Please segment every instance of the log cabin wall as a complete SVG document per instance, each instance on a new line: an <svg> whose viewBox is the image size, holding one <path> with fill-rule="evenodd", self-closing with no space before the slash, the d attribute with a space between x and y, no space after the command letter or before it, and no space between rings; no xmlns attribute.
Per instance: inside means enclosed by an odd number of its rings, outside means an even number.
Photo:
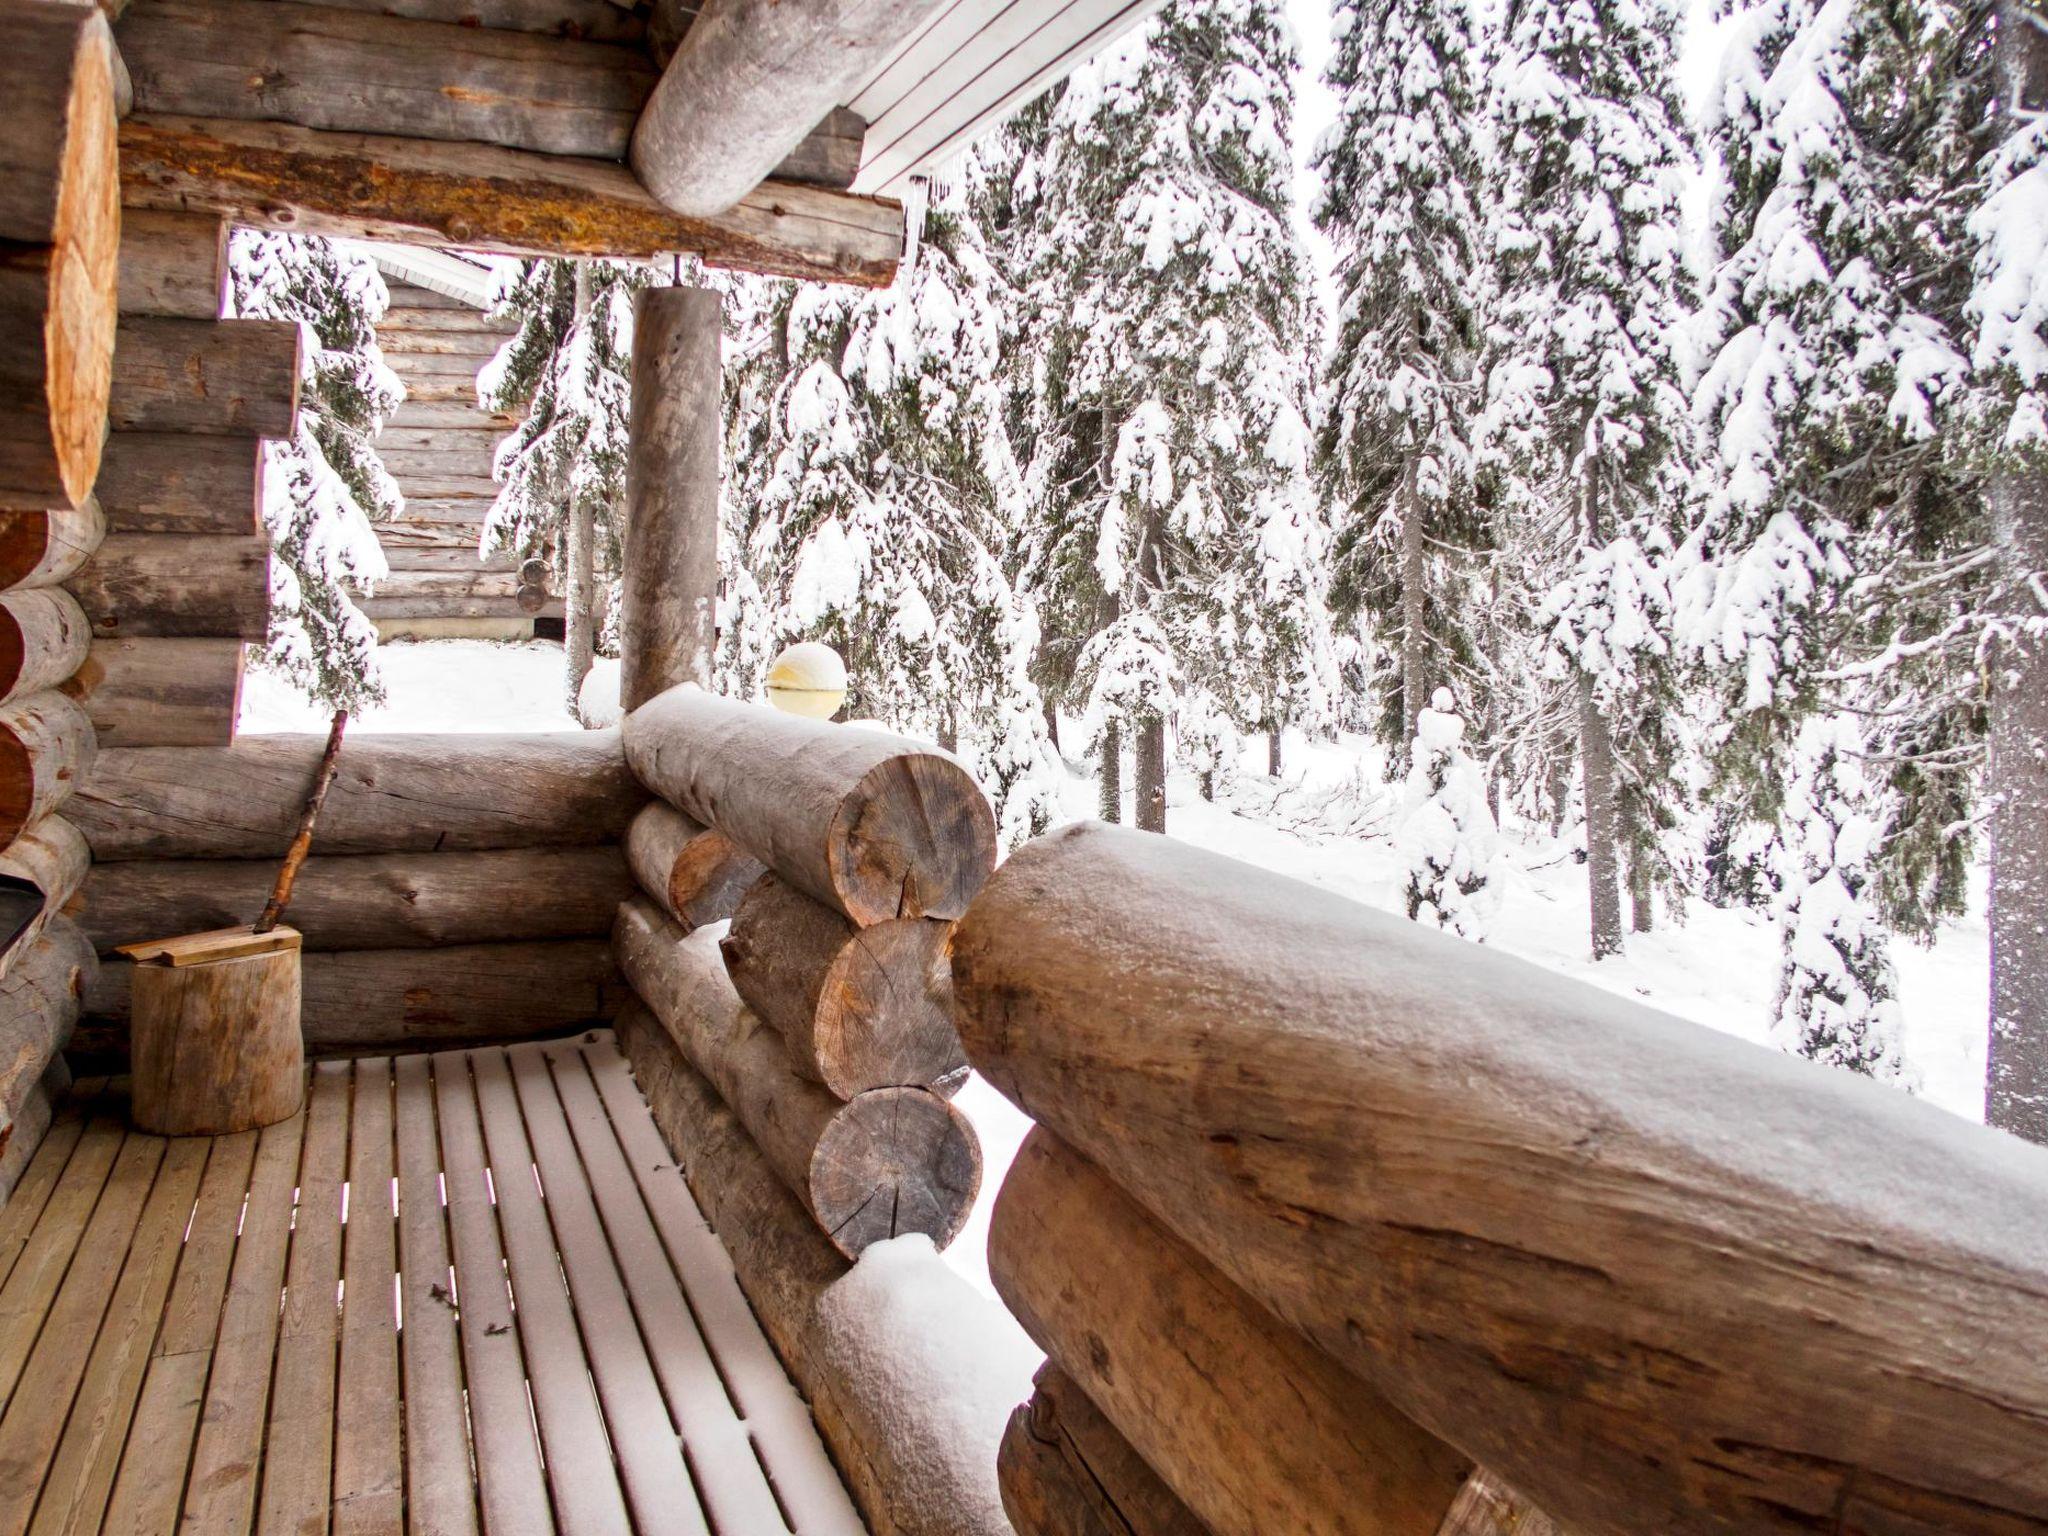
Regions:
<svg viewBox="0 0 2048 1536"><path fill-rule="evenodd" d="M535 620L561 617L561 602L545 583L521 582L519 559L508 551L478 558L485 516L499 489L493 478L494 453L515 420L478 404L475 377L517 325L488 314L480 303L395 276L394 265L382 261L391 304L376 331L386 361L406 384L407 398L387 421L376 447L407 501L400 516L378 525L377 533L392 573L360 602L385 637L461 635L494 638L531 637Z"/></svg>

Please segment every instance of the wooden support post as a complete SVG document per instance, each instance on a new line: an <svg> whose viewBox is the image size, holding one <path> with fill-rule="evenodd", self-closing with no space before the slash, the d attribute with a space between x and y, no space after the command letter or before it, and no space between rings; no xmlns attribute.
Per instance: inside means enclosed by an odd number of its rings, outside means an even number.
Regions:
<svg viewBox="0 0 2048 1536"><path fill-rule="evenodd" d="M2009 1454L2048 1413L2048 1243L2014 1235L2048 1232L2048 1155L1878 1084L1750 1044L1175 840L1082 823L1039 838L998 870L954 935L955 1010L975 1068L1249 1293L1441 1439L1467 1450L1571 1530L1598 1533L1851 1530L2003 1533L2048 1521L2048 1465Z"/></svg>
<svg viewBox="0 0 2048 1536"><path fill-rule="evenodd" d="M243 927L125 948L134 961L130 1062L133 1116L140 1129L162 1135L222 1135L257 1129L297 1114L304 1096L305 1058L300 1023L301 996L299 934L281 925L260 936Z"/></svg>
<svg viewBox="0 0 2048 1536"><path fill-rule="evenodd" d="M739 997L781 1035L794 1070L845 1100L874 1087L934 1085L964 1070L965 1060L952 1019L949 953L950 924L921 918L896 919L861 928L770 874L763 874L742 898L720 950Z"/></svg>
<svg viewBox="0 0 2048 1536"><path fill-rule="evenodd" d="M626 474L627 526L621 593L621 705L628 713L679 682L709 686L716 628L721 362L721 298L715 291L692 288L653 288L635 295L629 442Z"/></svg>
<svg viewBox="0 0 2048 1536"><path fill-rule="evenodd" d="M111 377L119 231L113 43L105 21L92 7L9 0L0 6L0 99L7 111L7 132L0 140L0 507L75 506L89 494L99 464Z"/></svg>
<svg viewBox="0 0 2048 1536"><path fill-rule="evenodd" d="M792 885L863 926L900 917L957 918L995 865L996 829L988 799L956 760L921 743L884 732L796 718L764 706L723 699L692 687L677 687L633 711L623 725L628 760L641 782L698 822L723 832Z"/></svg>
<svg viewBox="0 0 2048 1536"><path fill-rule="evenodd" d="M686 931L731 918L746 890L763 874L763 866L721 833L708 829L662 801L652 801L633 819L625 837L625 856L640 886Z"/></svg>
<svg viewBox="0 0 2048 1536"><path fill-rule="evenodd" d="M909 1232L923 1232L942 1248L962 1230L978 1189L981 1170L980 1148L965 1117L942 1097L919 1088L879 1088L845 1104L793 1072L782 1039L747 1011L734 991L719 958L715 928L684 935L648 901L638 898L621 905L613 946L627 979L675 1036L688 1059L718 1088L776 1170L839 1250L855 1258L870 1244Z"/></svg>

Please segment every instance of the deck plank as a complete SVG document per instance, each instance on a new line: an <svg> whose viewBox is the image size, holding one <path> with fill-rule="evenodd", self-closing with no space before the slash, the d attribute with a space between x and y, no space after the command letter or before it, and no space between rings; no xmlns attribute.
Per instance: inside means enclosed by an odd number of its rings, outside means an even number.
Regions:
<svg viewBox="0 0 2048 1536"><path fill-rule="evenodd" d="M349 1158L349 1193L344 1241L344 1275L333 1473L333 1528L337 1536L384 1536L401 1529L404 1491L401 1450L399 1353L395 1287L397 1267L395 1216L392 1203L393 1144L391 1063L374 1057L356 1062Z"/></svg>
<svg viewBox="0 0 2048 1536"><path fill-rule="evenodd" d="M120 1117L102 1105L94 1112L60 1182L38 1216L0 1294L0 1410L11 1400L15 1389L127 1136Z"/></svg>
<svg viewBox="0 0 2048 1536"><path fill-rule="evenodd" d="M450 1253L441 1188L441 1155L437 1135L431 1060L427 1055L402 1056L394 1064L397 1147L399 1265L404 1326L401 1333L404 1384L406 1527L411 1536L477 1536L478 1520L471 1470Z"/></svg>
<svg viewBox="0 0 2048 1536"><path fill-rule="evenodd" d="M175 1529L211 1363L259 1138L255 1131L215 1138L143 1384L102 1526L103 1536L166 1536Z"/></svg>
<svg viewBox="0 0 2048 1536"><path fill-rule="evenodd" d="M266 1433L257 1529L260 1536L314 1536L328 1530L331 1506L342 1237L342 1187L349 1135L350 1062L328 1061L314 1064L305 1115L305 1141L277 1347L274 1387Z"/></svg>
<svg viewBox="0 0 2048 1536"><path fill-rule="evenodd" d="M544 1048L555 1085L609 1240L674 1421L680 1426L701 1495L718 1530L773 1533L785 1530L783 1516L689 1307L599 1095L581 1047L568 1043Z"/></svg>
<svg viewBox="0 0 2048 1536"><path fill-rule="evenodd" d="M184 1529L213 1536L243 1536L251 1526L270 1400L293 1203L304 1147L304 1114L262 1130L255 1157L244 1218L222 1311L183 1503Z"/></svg>
<svg viewBox="0 0 2048 1536"><path fill-rule="evenodd" d="M467 1055L450 1052L433 1057L433 1072L457 1293L459 1330L479 1476L479 1497L485 1529L493 1536L548 1536L555 1530L527 1393L524 1351L512 1314L501 1235L487 1175L482 1134Z"/></svg>
<svg viewBox="0 0 2048 1536"><path fill-rule="evenodd" d="M47 1421L63 1430L29 1528L37 1536L86 1536L99 1530L192 1212L212 1148L210 1140L188 1138L170 1141L164 1152L120 1275L91 1348L68 1421L47 1413ZM10 1510L15 1489L0 1493L0 1530L20 1530ZM33 1361L20 1400L27 1403L37 1368ZM0 1438L12 1448L19 1445L0 1424Z"/></svg>
<svg viewBox="0 0 2048 1536"><path fill-rule="evenodd" d="M756 1452L786 1504L795 1529L807 1536L859 1536L865 1529L848 1496L804 1402L787 1375L740 1288L731 1261L698 1208L615 1044L608 1038L582 1049L626 1158L681 1282L705 1341L738 1402Z"/></svg>
<svg viewBox="0 0 2048 1536"><path fill-rule="evenodd" d="M0 1534L18 1536L26 1529L81 1382L165 1156L164 1139L132 1133L126 1137L0 1423Z"/></svg>
<svg viewBox="0 0 2048 1536"><path fill-rule="evenodd" d="M497 1200L516 1312L558 1520L568 1536L630 1536L631 1529L555 1241L533 1174L533 1161L505 1056L499 1049L470 1052L470 1061Z"/></svg>
<svg viewBox="0 0 2048 1536"><path fill-rule="evenodd" d="M682 1447L621 1276L616 1254L595 1205L587 1173L571 1136L546 1058L536 1047L507 1051L508 1063L546 1196L545 1201L628 1500L639 1528L686 1536L711 1536L683 1458Z"/></svg>

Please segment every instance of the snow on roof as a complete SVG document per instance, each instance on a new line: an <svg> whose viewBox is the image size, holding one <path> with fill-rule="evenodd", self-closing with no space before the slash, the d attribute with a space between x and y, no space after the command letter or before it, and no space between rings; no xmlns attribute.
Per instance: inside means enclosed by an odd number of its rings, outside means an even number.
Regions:
<svg viewBox="0 0 2048 1536"><path fill-rule="evenodd" d="M480 255L377 242L339 241L373 261L384 274L423 287L481 310L491 307L500 260Z"/></svg>

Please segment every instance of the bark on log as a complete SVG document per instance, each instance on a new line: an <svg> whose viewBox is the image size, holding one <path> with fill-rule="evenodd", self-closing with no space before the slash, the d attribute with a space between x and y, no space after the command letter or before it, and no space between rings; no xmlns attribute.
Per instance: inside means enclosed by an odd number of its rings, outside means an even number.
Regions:
<svg viewBox="0 0 2048 1536"><path fill-rule="evenodd" d="M264 448L246 438L182 433L115 432L109 435L96 492L111 532L204 535L253 535L259 531Z"/></svg>
<svg viewBox="0 0 2048 1536"><path fill-rule="evenodd" d="M52 1059L40 1078L0 1103L0 1116L6 1116L6 1123L0 1127L0 1206L8 1200L53 1120L58 1106L69 1092L73 1079L65 1058L60 1054Z"/></svg>
<svg viewBox="0 0 2048 1536"><path fill-rule="evenodd" d="M60 689L83 706L103 747L224 747L232 740L239 709L246 647L238 639L117 639L93 641L84 664Z"/></svg>
<svg viewBox="0 0 2048 1536"><path fill-rule="evenodd" d="M672 1038L639 1000L630 999L620 1013L617 1035L650 1108L767 1335L811 1407L813 1416L875 1536L1013 1536L995 1497L979 1485L987 1472L956 1452L961 1429L956 1408L930 1389L930 1363L918 1357L919 1339L880 1354L832 1327L832 1309L820 1307L848 1266L771 1168L730 1109L682 1056Z"/></svg>
<svg viewBox="0 0 2048 1536"><path fill-rule="evenodd" d="M269 540L260 536L185 535L112 533L66 585L86 614L95 638L146 637L221 638L261 642L268 633L270 594Z"/></svg>
<svg viewBox="0 0 2048 1536"><path fill-rule="evenodd" d="M724 0L701 10L677 46L632 133L630 165L661 204L687 215L707 218L729 208L761 182L805 137L938 8L936 0Z"/></svg>
<svg viewBox="0 0 2048 1536"><path fill-rule="evenodd" d="M801 719L682 686L629 714L624 725L626 756L643 784L695 819L726 834L791 884L863 925L898 917L957 918L995 865L995 823L988 801L957 761L922 744L883 732Z"/></svg>
<svg viewBox="0 0 2048 1536"><path fill-rule="evenodd" d="M75 506L89 494L98 466L111 377L119 229L113 46L105 21L90 8L5 0L0 19L8 45L0 55L0 99L8 108L8 131L0 145L0 506Z"/></svg>
<svg viewBox="0 0 2048 1536"><path fill-rule="evenodd" d="M635 42L644 39L648 28L640 16L605 0L322 0L332 7L514 31L543 33L606 42Z"/></svg>
<svg viewBox="0 0 2048 1536"><path fill-rule="evenodd" d="M290 918L309 951L434 947L608 936L619 902L631 895L631 882L616 846L587 847L388 855L314 856L304 865L294 891ZM96 866L86 881L82 924L100 951L167 933L199 932L249 922L262 907L277 868L271 860L120 861Z"/></svg>
<svg viewBox="0 0 2048 1536"><path fill-rule="evenodd" d="M999 1472L1005 1509L1020 1536L1210 1536L1207 1530L1058 1365L1049 1360L1037 1375L1031 1400L1015 1409L999 1449Z"/></svg>
<svg viewBox="0 0 2048 1536"><path fill-rule="evenodd" d="M129 208L122 215L119 261L119 310L125 314L212 320L223 313L227 281L227 224L215 214Z"/></svg>
<svg viewBox="0 0 2048 1536"><path fill-rule="evenodd" d="M660 801L652 801L635 816L625 835L625 856L639 884L685 931L731 918L745 892L764 872L760 863L737 848L724 834L712 831Z"/></svg>
<svg viewBox="0 0 2048 1536"><path fill-rule="evenodd" d="M71 1037L80 1013L81 999L99 967L89 944L69 921L59 917L49 922L42 936L0 979L0 1115L6 1118L0 1132L0 1148L5 1148L25 1103Z"/></svg>
<svg viewBox="0 0 2048 1536"><path fill-rule="evenodd" d="M1006 1176L991 1219L988 1263L998 1292L1026 1330L1076 1381L1144 1459L1217 1536L1261 1536L1270 1530L1433 1536L1471 1469L1469 1460L1422 1429L1271 1316L1080 1157L1042 1129L1033 1129Z"/></svg>
<svg viewBox="0 0 2048 1536"><path fill-rule="evenodd" d="M133 1000L130 1063L133 1117L139 1129L159 1135L227 1135L262 1128L298 1113L305 1094L305 1049L301 1029L300 955L292 929L278 928L270 935L281 941L277 948L178 965L142 963L127 967Z"/></svg>
<svg viewBox="0 0 2048 1536"><path fill-rule="evenodd" d="M87 619L72 596L60 590L25 589L0 594L0 703L61 684L76 672L87 656L91 638Z"/></svg>
<svg viewBox="0 0 2048 1536"><path fill-rule="evenodd" d="M763 874L741 900L721 949L733 985L746 1004L781 1036L793 1069L846 1101L869 1089L891 1086L931 1086L960 1072L966 1062L951 1015L949 924L926 919L899 919L857 929L840 914L793 889L773 874Z"/></svg>
<svg viewBox="0 0 2048 1536"><path fill-rule="evenodd" d="M709 684L717 630L721 300L713 290L671 287L644 290L635 295L629 440L626 470L627 531L620 597L621 705L629 713L677 683Z"/></svg>
<svg viewBox="0 0 2048 1536"><path fill-rule="evenodd" d="M1759 1048L1171 840L1081 825L1054 832L1010 859L954 934L956 1005L969 1058L998 1088L1103 1170L1240 1285L1441 1438L1474 1455L1574 1531L1853 1530L2011 1532L2048 1521L2048 1463L2015 1459L2048 1406L2048 1152L1974 1127L1885 1087Z"/></svg>
<svg viewBox="0 0 2048 1536"><path fill-rule="evenodd" d="M120 320L108 419L116 430L178 432L281 439L293 435L299 400L301 332L295 322L249 319L209 321L124 315Z"/></svg>
<svg viewBox="0 0 2048 1536"><path fill-rule="evenodd" d="M43 691L0 705L0 850L6 847L27 828L66 802L91 768L97 747L89 719L72 700L54 691Z"/></svg>
<svg viewBox="0 0 2048 1536"><path fill-rule="evenodd" d="M0 976L5 976L30 951L50 922L63 912L84 883L90 862L90 851L81 833L61 816L46 816L18 836L0 855L0 876L26 883L42 893L42 909L0 955Z"/></svg>
<svg viewBox="0 0 2048 1536"><path fill-rule="evenodd" d="M392 137L323 132L289 125L137 115L121 125L123 197L140 206L209 209L254 227L545 256L653 257L679 251L697 254L709 265L787 277L880 287L892 282L903 244L901 206L891 201L781 182L764 182L729 212L712 219L684 219L661 208L624 167L605 161L543 155L480 144L435 144Z"/></svg>
<svg viewBox="0 0 2048 1536"><path fill-rule="evenodd" d="M321 854L457 851L615 843L646 798L625 768L616 731L519 735L474 734L360 737L345 745L315 844ZM70 815L89 838L96 859L281 857L289 844L324 736L284 735L253 738L223 749L111 749L102 755Z"/></svg>
<svg viewBox="0 0 2048 1536"><path fill-rule="evenodd" d="M0 511L0 588L57 586L75 572L101 543L107 528L97 500L89 495L77 507L64 509Z"/></svg>
<svg viewBox="0 0 2048 1536"><path fill-rule="evenodd" d="M947 1100L922 1089L880 1088L846 1104L792 1072L781 1039L744 1008L723 969L714 928L687 935L642 897L621 904L613 945L626 978L675 1036L692 1063L718 1088L769 1161L841 1252L855 1258L873 1242L922 1231L943 1249L964 1225L979 1186L982 1159L971 1125Z"/></svg>
<svg viewBox="0 0 2048 1536"><path fill-rule="evenodd" d="M302 954L302 1025L308 1054L371 1054L406 1049L437 1049L559 1035L609 1021L625 994L606 943L598 939L451 946L446 948L334 951ZM80 1031L80 1048L117 1055L126 1051L133 967L109 964L87 996L87 1022Z"/></svg>
<svg viewBox="0 0 2048 1536"><path fill-rule="evenodd" d="M125 16L116 33L134 84L136 109L141 113L276 120L316 129L379 133L436 141L475 141L563 156L623 159L637 114L657 78L651 59L638 47L271 0L153 0Z"/></svg>

